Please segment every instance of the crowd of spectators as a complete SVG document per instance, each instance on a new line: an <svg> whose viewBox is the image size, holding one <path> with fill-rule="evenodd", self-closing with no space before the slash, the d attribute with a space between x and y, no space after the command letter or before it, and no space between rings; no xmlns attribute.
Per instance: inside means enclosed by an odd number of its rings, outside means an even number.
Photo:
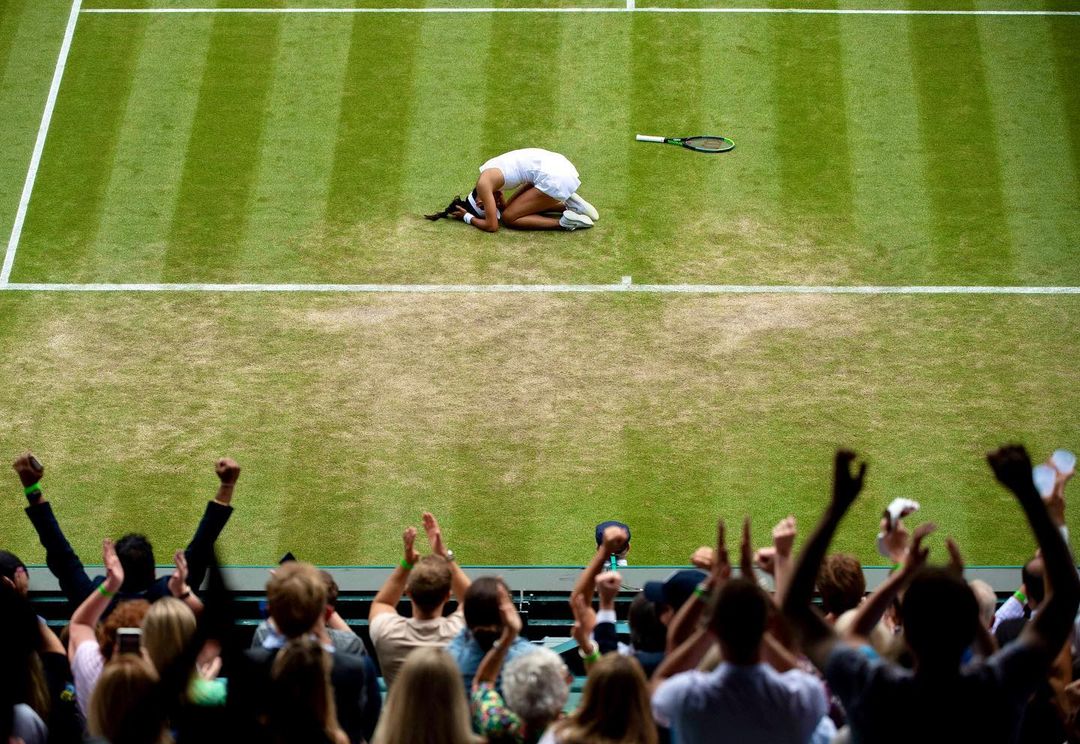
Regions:
<svg viewBox="0 0 1080 744"><path fill-rule="evenodd" d="M70 621L58 634L34 612L28 569L16 555L0 553L0 742L38 744L88 741L115 744L250 742L254 744L474 744L657 744L661 742L1030 742L1050 744L1080 741L1079 582L1068 544L1063 490L1073 472L1058 472L1049 496L1037 492L1028 453L1009 445L987 455L991 471L1021 507L1038 548L1021 570L1019 590L1002 605L986 582L965 580L960 548L950 537L943 566L930 565L927 521L909 531L903 521L918 505L883 516L878 547L896 563L888 578L870 593L858 559L829 551L834 534L862 489L867 467L847 451L836 452L832 490L819 521L795 555L796 523L790 516L774 526L771 545L753 549L748 518L742 521L736 567L731 564L725 521L718 520L715 544L694 550L690 568L634 591L622 584L630 543L629 527L614 521L596 527L596 552L571 590L572 635L587 676L579 698L570 703L574 675L560 654L522 638L523 620L505 581L496 575L470 579L457 563L433 514L422 516L428 554L420 555L416 528L404 530L402 557L370 604L370 649L336 611L339 589L330 573L291 559L270 573L266 586L266 617L246 648L237 643L235 602L215 559L215 544L229 520L240 467L228 458L216 463L220 485L187 548L174 552L172 575L157 577L153 547L142 534L102 540L104 575L91 577L63 532L43 489L44 466L29 453L14 462L46 560L70 606ZM628 639L617 631L616 599L631 590Z"/></svg>

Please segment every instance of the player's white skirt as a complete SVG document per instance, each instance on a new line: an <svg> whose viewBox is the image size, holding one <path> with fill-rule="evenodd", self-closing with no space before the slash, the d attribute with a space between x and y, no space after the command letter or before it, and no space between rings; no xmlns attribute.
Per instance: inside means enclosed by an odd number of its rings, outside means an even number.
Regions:
<svg viewBox="0 0 1080 744"><path fill-rule="evenodd" d="M502 172L505 180L504 188L513 189L524 183L531 183L543 193L559 201L564 201L577 191L581 183L578 172L572 163L564 155L538 148L526 148L505 153L489 160L480 167L480 171L496 168Z"/></svg>

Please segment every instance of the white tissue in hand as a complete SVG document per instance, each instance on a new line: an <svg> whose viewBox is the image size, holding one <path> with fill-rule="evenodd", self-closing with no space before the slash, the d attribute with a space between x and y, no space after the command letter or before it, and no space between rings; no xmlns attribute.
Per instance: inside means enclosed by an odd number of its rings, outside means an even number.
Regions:
<svg viewBox="0 0 1080 744"><path fill-rule="evenodd" d="M1036 488L1039 493L1043 498L1047 498L1053 493L1056 477L1055 469L1045 464L1041 464L1033 467L1033 481Z"/></svg>
<svg viewBox="0 0 1080 744"><path fill-rule="evenodd" d="M1059 449L1054 451L1050 459L1053 466L1063 475L1070 475L1075 469L1077 457L1074 453L1064 449Z"/></svg>
<svg viewBox="0 0 1080 744"><path fill-rule="evenodd" d="M889 505L886 510L886 515L888 519L888 529L892 530L900 519L914 513L919 510L920 504L912 499L902 498L895 498Z"/></svg>

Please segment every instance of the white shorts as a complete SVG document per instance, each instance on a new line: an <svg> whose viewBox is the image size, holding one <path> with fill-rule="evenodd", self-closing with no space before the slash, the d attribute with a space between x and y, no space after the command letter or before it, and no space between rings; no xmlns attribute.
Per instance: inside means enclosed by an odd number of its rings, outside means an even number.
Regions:
<svg viewBox="0 0 1080 744"><path fill-rule="evenodd" d="M553 153L551 156L545 157L539 173L533 182L537 189L549 196L559 201L564 201L577 191L581 184L578 172L571 162L561 154Z"/></svg>

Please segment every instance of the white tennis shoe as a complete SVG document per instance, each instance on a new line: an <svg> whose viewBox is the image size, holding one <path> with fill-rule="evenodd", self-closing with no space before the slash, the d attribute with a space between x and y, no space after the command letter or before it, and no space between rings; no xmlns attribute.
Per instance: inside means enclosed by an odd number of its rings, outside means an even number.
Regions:
<svg viewBox="0 0 1080 744"><path fill-rule="evenodd" d="M584 229L592 227L594 224L593 220L588 216L568 209L563 212L559 220L560 226L564 229L570 231L578 229Z"/></svg>
<svg viewBox="0 0 1080 744"><path fill-rule="evenodd" d="M565 202L566 207L574 212L585 215L595 222L599 219L599 214L595 207L584 200L579 194L574 193Z"/></svg>

